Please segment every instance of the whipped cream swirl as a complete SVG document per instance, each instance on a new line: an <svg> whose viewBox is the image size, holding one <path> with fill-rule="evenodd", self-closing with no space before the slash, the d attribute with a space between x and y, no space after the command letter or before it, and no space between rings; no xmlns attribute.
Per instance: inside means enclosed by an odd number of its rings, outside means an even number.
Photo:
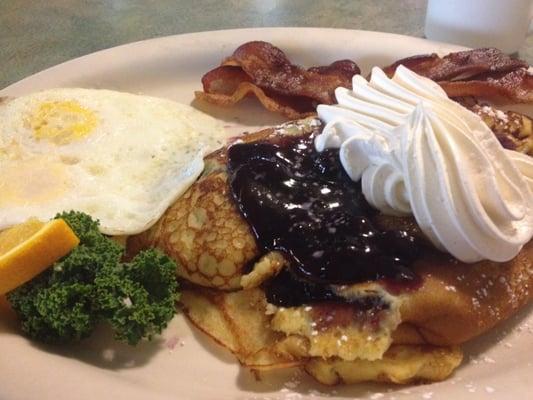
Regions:
<svg viewBox="0 0 533 400"><path fill-rule="evenodd" d="M339 105L318 105L318 116L326 123L324 130L314 141L318 152L328 148L340 148L340 162L353 181L362 181L363 195L372 206L389 215L406 215L413 214L419 226L435 246L450 253L463 262L474 262L484 259L502 262L512 259L533 236L533 158L520 153L504 149L490 129L477 115L448 98L445 92L434 82L400 66L391 80L378 68L373 68L370 82L357 74L353 79L353 90L338 87L335 93Z"/></svg>

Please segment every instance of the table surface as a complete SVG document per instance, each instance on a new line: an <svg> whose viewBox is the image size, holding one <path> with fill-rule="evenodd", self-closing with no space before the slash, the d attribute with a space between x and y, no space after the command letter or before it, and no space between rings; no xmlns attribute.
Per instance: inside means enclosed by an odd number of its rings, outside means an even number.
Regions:
<svg viewBox="0 0 533 400"><path fill-rule="evenodd" d="M344 28L381 31L422 37L426 4L425 0L199 0L62 0L44 1L22 0L0 0L0 89L34 73L64 61L107 48L143 39L189 32L248 27L298 26ZM519 56L533 65L533 37L529 37L519 52Z"/></svg>

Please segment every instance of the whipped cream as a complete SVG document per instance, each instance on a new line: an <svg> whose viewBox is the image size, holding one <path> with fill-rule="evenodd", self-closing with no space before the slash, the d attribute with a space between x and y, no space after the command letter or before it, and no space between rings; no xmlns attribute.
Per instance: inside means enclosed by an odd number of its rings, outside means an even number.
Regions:
<svg viewBox="0 0 533 400"><path fill-rule="evenodd" d="M315 138L315 147L319 152L327 148L338 148L342 165L353 181L361 180L363 195L372 206L389 215L406 215L413 214L419 226L436 247L448 252L461 261L474 262L484 259L502 262L512 259L533 236L533 158L520 153L504 149L488 126L475 114L448 98L445 92L434 82L400 66L391 80L378 68L373 68L370 82L357 74L353 79L353 90L338 87L335 92L338 105L318 105L317 114L326 124L322 133Z"/></svg>

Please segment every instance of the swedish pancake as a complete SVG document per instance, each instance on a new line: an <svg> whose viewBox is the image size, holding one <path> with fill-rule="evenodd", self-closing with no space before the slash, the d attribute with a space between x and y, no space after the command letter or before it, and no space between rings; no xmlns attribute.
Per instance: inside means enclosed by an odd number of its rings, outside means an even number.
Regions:
<svg viewBox="0 0 533 400"><path fill-rule="evenodd" d="M428 252L412 267L421 277L423 283L417 290L395 295L379 282L372 285L356 284L343 288L346 297L364 298L370 294L378 300L375 304L387 304L381 310L367 309L364 313L380 312L380 322L371 329L360 324L355 319L349 327L342 319L316 330L318 320L313 318L314 304L286 308L269 305L265 298L263 283L278 273L283 262L275 252L262 254L254 241L251 229L236 207L227 188L226 153L223 149L206 156L206 170L185 194L172 205L152 229L128 239L128 249L132 254L144 247L158 247L179 261L178 275L195 284L220 289L240 289L243 285L248 289L235 292L194 288L185 289L181 302L187 315L195 325L235 353L242 364L261 370L299 365L320 381L327 384L367 380L403 383L421 380L440 380L448 376L461 362L461 352L456 346L485 332L499 322L508 318L532 299L533 294L529 289L533 283L533 243L527 244L516 258L506 263L483 261L470 265L459 262L451 257L435 251ZM310 118L241 137L244 142L275 141L282 135L308 135L319 132L323 126L315 119ZM421 235L413 218L378 216L373 221L384 229L406 229L416 235ZM323 320L346 309L353 310L353 306L325 302L320 313ZM358 343L357 354L343 351L345 343ZM231 254L231 268L225 269L225 254ZM232 227L226 232L217 228L219 223ZM398 357L406 362L403 370L396 361ZM198 214L202 216L201 224L196 224ZM248 304L252 307L242 308L239 304Z"/></svg>

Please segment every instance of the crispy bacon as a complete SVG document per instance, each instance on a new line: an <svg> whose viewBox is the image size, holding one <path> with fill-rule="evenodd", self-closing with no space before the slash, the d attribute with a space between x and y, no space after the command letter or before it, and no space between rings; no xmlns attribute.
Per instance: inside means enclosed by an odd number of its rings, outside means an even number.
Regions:
<svg viewBox="0 0 533 400"><path fill-rule="evenodd" d="M264 107L272 111L279 112L290 118L300 118L313 114L317 103L333 104L335 100L334 93L335 88L340 86L351 87L351 78L356 74L360 74L360 68L351 60L339 60L327 66L312 67L307 70L291 63L284 53L278 48L269 43L257 41L246 43L237 48L231 57L227 58L220 67L214 69L205 74L202 80L204 92L195 92L196 98L220 105L230 106L236 103L248 95L253 94L260 100Z"/></svg>
<svg viewBox="0 0 533 400"><path fill-rule="evenodd" d="M244 98L249 95L255 95L264 107L269 111L281 113L289 118L293 119L302 118L313 114L316 106L312 99L299 96L284 96L269 92L252 83L250 78L240 67L231 65L225 65L214 69L205 74L202 81L204 91L195 93L197 99L204 100L211 103L223 106L233 106Z"/></svg>
<svg viewBox="0 0 533 400"><path fill-rule="evenodd" d="M248 96L255 96L267 110L280 113L291 119L306 117L314 113L317 104L335 104L334 89L340 86L350 88L352 76L361 73L359 68L352 60L338 60L327 66L312 67L308 69L292 64L283 51L269 43L260 41L246 43L237 48L232 55L223 61L222 65L206 73L202 79L203 91L194 93L198 99L225 106L232 106ZM524 103L533 102L533 76L527 71L528 65L523 61L512 58L493 48L485 48L451 53L441 58L436 54L418 55L402 59L384 68L387 75L392 76L399 65L403 65L417 73L438 82L450 97L478 99L499 103L513 102Z"/></svg>
<svg viewBox="0 0 533 400"><path fill-rule="evenodd" d="M528 64L521 60L511 58L497 49L493 48L482 48L471 50L451 53L441 58L435 54L414 56L402 59L383 69L391 78L396 69L399 65L403 65L420 75L427 77L435 81L467 80L475 77L481 74L496 74L504 72L509 72L528 67Z"/></svg>
<svg viewBox="0 0 533 400"><path fill-rule="evenodd" d="M515 102L524 103L533 101L533 77L527 72L528 64L521 60L514 59L493 48L485 48L451 53L441 58L435 54L413 56L398 61L383 69L391 77L399 65L403 65L415 72L438 82L450 97L466 97L470 96L498 102Z"/></svg>
<svg viewBox="0 0 533 400"><path fill-rule="evenodd" d="M253 83L264 89L268 89L275 93L283 95L308 97L322 103L331 104L335 101L334 94L334 89L340 86L350 85L352 76L361 72L354 62L347 60L338 61L326 67L312 68L308 70L293 64L280 49L267 42L256 41L246 43L238 47L228 61L233 65L239 65L250 77Z"/></svg>
<svg viewBox="0 0 533 400"><path fill-rule="evenodd" d="M506 102L510 101L518 103L529 103L533 102L533 76L525 68L507 73L501 77L493 78L490 76L477 80L438 82L450 97L457 97L470 96L480 98L488 99L496 103Z"/></svg>
<svg viewBox="0 0 533 400"><path fill-rule="evenodd" d="M237 89L242 82L251 82L250 77L239 67L226 65L214 69L206 73L202 78L203 90L207 93L213 93L227 95L232 95Z"/></svg>

